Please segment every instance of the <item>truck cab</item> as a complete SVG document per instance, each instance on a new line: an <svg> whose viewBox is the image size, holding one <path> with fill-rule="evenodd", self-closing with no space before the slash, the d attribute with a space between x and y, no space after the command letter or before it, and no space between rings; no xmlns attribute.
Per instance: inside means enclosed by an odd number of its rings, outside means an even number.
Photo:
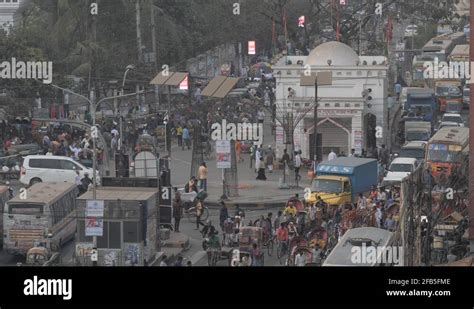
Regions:
<svg viewBox="0 0 474 309"><path fill-rule="evenodd" d="M322 161L317 167L316 171L317 175L313 180L310 188L305 189L305 203L310 204L315 202L319 195L324 202L330 205L337 206L350 202L355 202L358 194L368 192L372 186L377 184L378 170L377 160L351 157L340 157L333 160Z"/></svg>
<svg viewBox="0 0 474 309"><path fill-rule="evenodd" d="M461 91L461 83L459 80L455 80L449 81L443 80L435 82L435 91L440 111L445 113L447 105L447 101L457 101L462 104L463 99L463 95Z"/></svg>

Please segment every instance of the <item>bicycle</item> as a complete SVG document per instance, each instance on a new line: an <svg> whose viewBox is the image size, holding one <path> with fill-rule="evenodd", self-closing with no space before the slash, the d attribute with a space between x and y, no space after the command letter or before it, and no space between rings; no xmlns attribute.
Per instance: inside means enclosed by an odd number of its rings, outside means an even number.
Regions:
<svg viewBox="0 0 474 309"><path fill-rule="evenodd" d="M186 213L189 221L193 223L196 223L197 217L197 211L196 207L191 207L187 210L185 210ZM205 221L208 219L209 215L209 209L205 206L204 206L202 215L201 216L201 221Z"/></svg>

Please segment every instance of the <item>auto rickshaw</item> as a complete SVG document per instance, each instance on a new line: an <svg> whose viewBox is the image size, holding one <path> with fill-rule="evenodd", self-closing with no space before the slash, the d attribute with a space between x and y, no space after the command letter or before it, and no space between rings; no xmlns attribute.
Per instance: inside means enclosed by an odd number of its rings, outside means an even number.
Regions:
<svg viewBox="0 0 474 309"><path fill-rule="evenodd" d="M264 264L264 253L262 249L263 247L263 229L259 227L246 226L239 229L239 265L242 266L252 266L250 265L263 266ZM252 253L254 244L256 244L257 248L260 252L260 254L256 261L253 261ZM237 262L231 259L231 264Z"/></svg>

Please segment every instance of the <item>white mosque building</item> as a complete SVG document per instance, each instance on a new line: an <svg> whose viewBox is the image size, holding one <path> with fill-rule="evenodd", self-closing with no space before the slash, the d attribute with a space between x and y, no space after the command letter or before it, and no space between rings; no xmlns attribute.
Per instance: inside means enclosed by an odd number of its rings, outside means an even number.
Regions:
<svg viewBox="0 0 474 309"><path fill-rule="evenodd" d="M390 139L387 125L388 65L387 59L382 56L358 56L352 48L340 42L326 42L313 49L308 56L286 56L280 59L272 68L277 81L276 90L276 103L279 111L284 105L296 113L298 109L314 101L315 87L300 87L300 78L309 64L312 72L331 71L333 78L332 86L318 86L318 135L322 140L322 149L323 159L333 149L337 154L343 151L346 155L354 148L357 153L384 144L388 144ZM303 158L313 158L314 154L313 140L314 114L311 110L297 126L294 135L295 150L301 150ZM286 140L282 127L277 124L276 144L277 156L281 157L284 148L290 149L289 145L285 145ZM296 92L292 99L288 98L288 88L292 88Z"/></svg>

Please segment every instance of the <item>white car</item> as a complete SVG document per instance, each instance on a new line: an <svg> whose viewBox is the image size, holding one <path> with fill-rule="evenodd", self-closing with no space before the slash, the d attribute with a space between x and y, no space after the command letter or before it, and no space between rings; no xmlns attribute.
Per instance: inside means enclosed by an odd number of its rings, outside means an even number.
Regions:
<svg viewBox="0 0 474 309"><path fill-rule="evenodd" d="M440 122L440 124L450 122L456 123L460 124L457 126L461 127L464 127L464 121L461 115L460 114L450 113L445 113L442 118Z"/></svg>
<svg viewBox="0 0 474 309"><path fill-rule="evenodd" d="M390 165L387 173L382 182L386 184L389 183L401 183L402 180L416 169L418 165L417 159L415 158L398 157L393 160Z"/></svg>
<svg viewBox="0 0 474 309"><path fill-rule="evenodd" d="M25 185L32 185L41 182L68 182L75 183L75 179L77 175L77 171L82 179L87 172L91 180L93 177L93 169L88 168L68 157L60 156L38 155L31 155L24 158L20 173L20 182ZM97 184L100 184L100 177L98 172L96 175Z"/></svg>
<svg viewBox="0 0 474 309"><path fill-rule="evenodd" d="M413 25L408 25L406 29L405 30L404 37L412 37L418 35L418 27L419 26L411 24Z"/></svg>

